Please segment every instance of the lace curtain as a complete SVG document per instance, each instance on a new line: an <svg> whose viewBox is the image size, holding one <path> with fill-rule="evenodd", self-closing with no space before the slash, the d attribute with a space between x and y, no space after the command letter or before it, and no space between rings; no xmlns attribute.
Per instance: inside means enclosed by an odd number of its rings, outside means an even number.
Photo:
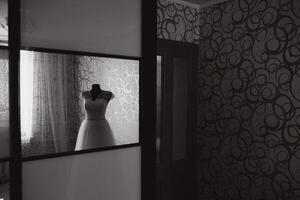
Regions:
<svg viewBox="0 0 300 200"><path fill-rule="evenodd" d="M8 77L9 73L8 62L8 51L4 50L0 50L0 102L0 157L7 157L9 154L9 97L8 99L9 94L8 89L9 89L8 84L9 82Z"/></svg>
<svg viewBox="0 0 300 200"><path fill-rule="evenodd" d="M72 73L73 57L68 55L47 53L33 52L33 80L32 89L33 93L32 106L32 113L31 130L32 133L30 141L27 148L27 154L31 155L38 154L46 154L59 152L63 152L71 150L69 139L74 131L73 127L75 123L74 121L76 112L74 112L74 77ZM27 88L22 88L29 91L31 89ZM27 65L21 61L21 65Z"/></svg>
<svg viewBox="0 0 300 200"><path fill-rule="evenodd" d="M7 125L8 125L8 112L9 108L8 95L9 95L8 90L8 67L8 52L3 50L0 50L0 89L1 93L0 98L0 122L2 126Z"/></svg>

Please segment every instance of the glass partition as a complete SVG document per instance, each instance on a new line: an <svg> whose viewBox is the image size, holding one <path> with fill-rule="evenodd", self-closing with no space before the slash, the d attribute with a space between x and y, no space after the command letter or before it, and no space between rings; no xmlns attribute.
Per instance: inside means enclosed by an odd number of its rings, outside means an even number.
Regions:
<svg viewBox="0 0 300 200"><path fill-rule="evenodd" d="M22 50L21 53L20 73L21 107L21 120L22 148L24 157L57 153L83 150L120 145L139 143L139 61L137 60L75 55L71 54L52 53Z"/></svg>

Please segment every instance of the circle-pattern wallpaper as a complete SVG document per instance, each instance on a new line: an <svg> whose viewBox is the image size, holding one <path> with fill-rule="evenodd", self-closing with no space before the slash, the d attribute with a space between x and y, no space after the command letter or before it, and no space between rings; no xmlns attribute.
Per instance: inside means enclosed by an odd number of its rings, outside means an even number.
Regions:
<svg viewBox="0 0 300 200"><path fill-rule="evenodd" d="M158 0L157 34L159 38L199 44L198 90L197 177L198 184L197 189L199 200L257 200L261 199L280 200L300 200L300 0L229 0L228 2L199 10L165 0Z"/></svg>
<svg viewBox="0 0 300 200"><path fill-rule="evenodd" d="M197 26L199 19L198 20L199 13L198 9L179 4L166 0L157 0L157 37L160 38L179 41L193 43L197 43L199 38L199 26Z"/></svg>
<svg viewBox="0 0 300 200"><path fill-rule="evenodd" d="M204 200L211 199L274 200L300 199L300 0L233 0L216 6L203 9L199 11L199 44L198 93L198 123L197 148L198 160L198 185L197 190L199 199Z"/></svg>

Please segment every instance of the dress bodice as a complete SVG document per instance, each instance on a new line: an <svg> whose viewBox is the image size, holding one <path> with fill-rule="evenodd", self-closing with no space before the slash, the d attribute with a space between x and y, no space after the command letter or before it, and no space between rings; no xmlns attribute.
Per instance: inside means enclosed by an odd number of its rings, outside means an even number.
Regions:
<svg viewBox="0 0 300 200"><path fill-rule="evenodd" d="M102 98L98 98L95 100L89 99L85 99L84 104L86 119L89 120L104 120L105 118L105 114L108 103L108 101Z"/></svg>

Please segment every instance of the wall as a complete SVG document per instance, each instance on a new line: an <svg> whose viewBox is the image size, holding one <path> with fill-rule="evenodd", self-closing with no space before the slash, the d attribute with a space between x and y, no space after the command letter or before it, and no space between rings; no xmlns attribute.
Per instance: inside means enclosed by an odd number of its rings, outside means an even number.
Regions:
<svg viewBox="0 0 300 200"><path fill-rule="evenodd" d="M157 0L157 38L164 39L185 42L190 43L199 44L200 29L199 25L200 21L200 8L207 7L221 2L228 1L226 0L208 0L201 2L200 1L201 5L198 4L200 0Z"/></svg>
<svg viewBox="0 0 300 200"><path fill-rule="evenodd" d="M199 43L200 51L199 55L200 61L198 72L198 113L197 158L198 184L197 188L199 200L232 199L252 200L256 199L287 200L300 198L300 145L300 67L299 63L300 59L300 2L296 0L233 0L226 3L204 9L199 12L199 24L200 28Z"/></svg>
<svg viewBox="0 0 300 200"><path fill-rule="evenodd" d="M300 87L300 70L299 66L300 52L299 48L300 2L293 0L235 0L198 10L193 8L168 1L160 0L158 4L158 25L157 36L161 38L199 44L198 94L198 126L197 143L198 199L250 199L300 199L300 176L299 172L300 160L299 136L300 132Z"/></svg>
<svg viewBox="0 0 300 200"><path fill-rule="evenodd" d="M21 15L21 27L22 31L21 38L21 44L25 46L61 49L82 51L89 52L104 53L118 55L141 56L141 0L129 0L125 1L119 0L75 0L56 0L52 1L44 0L21 0L21 6L22 10Z"/></svg>
<svg viewBox="0 0 300 200"><path fill-rule="evenodd" d="M157 37L161 39L165 39L185 42L192 43L197 43L199 36L199 30L198 23L199 19L198 14L198 8L172 2L167 0L157 0Z"/></svg>

